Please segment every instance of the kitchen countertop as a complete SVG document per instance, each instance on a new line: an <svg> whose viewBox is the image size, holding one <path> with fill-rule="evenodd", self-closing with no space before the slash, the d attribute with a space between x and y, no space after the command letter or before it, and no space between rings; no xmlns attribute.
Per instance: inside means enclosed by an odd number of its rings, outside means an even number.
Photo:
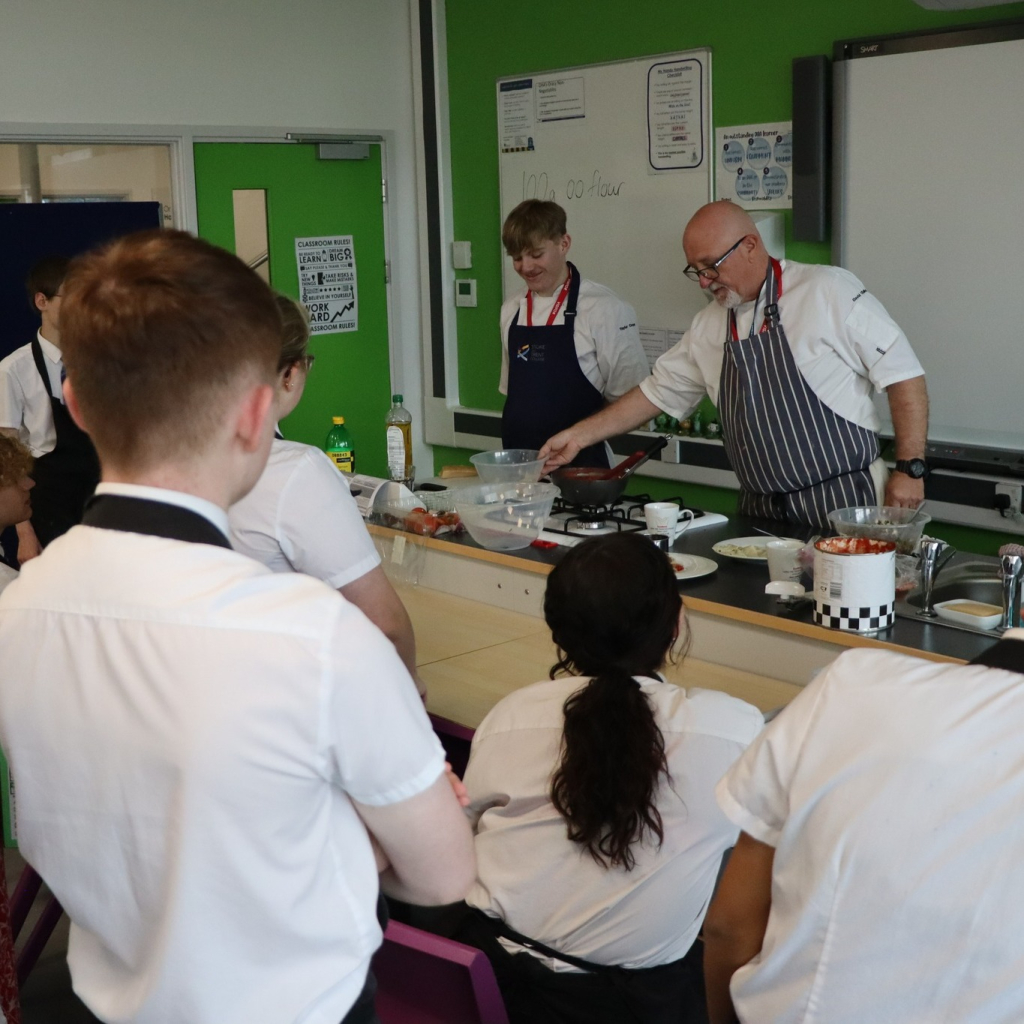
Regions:
<svg viewBox="0 0 1024 1024"><path fill-rule="evenodd" d="M820 627L812 622L812 606L805 602L792 609L763 591L769 579L764 562L746 562L717 555L710 548L719 541L756 534L755 525L782 535L809 539L811 531L784 527L772 522L733 516L724 524L686 532L672 545L672 551L712 558L720 566L715 574L679 583L686 605L696 611L845 647L880 646L936 660L969 661L991 646L995 639L938 625L897 618L892 627L872 637ZM410 541L468 557L521 570L547 574L569 548L540 549L531 547L515 552L496 552L482 549L467 534L457 537L423 538L405 535ZM953 562L987 560L969 553L959 553ZM394 537L398 531L371 525L371 532Z"/></svg>

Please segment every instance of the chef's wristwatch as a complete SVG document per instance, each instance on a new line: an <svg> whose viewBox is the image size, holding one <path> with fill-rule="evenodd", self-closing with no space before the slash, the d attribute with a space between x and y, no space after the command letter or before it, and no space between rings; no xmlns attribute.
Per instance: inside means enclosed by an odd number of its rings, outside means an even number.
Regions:
<svg viewBox="0 0 1024 1024"><path fill-rule="evenodd" d="M907 460L897 460L895 463L895 470L905 474L914 479L921 479L927 477L930 471L928 466L925 460L920 458L915 458Z"/></svg>

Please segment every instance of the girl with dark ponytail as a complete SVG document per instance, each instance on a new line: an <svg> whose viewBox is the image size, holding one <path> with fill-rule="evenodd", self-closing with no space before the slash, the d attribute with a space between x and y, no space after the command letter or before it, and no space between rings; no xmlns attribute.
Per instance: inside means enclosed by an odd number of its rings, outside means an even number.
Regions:
<svg viewBox="0 0 1024 1024"><path fill-rule="evenodd" d="M477 730L465 779L476 824L478 880L467 901L473 909L456 936L485 950L493 962L512 1023L655 1024L705 1020L700 944L695 942L724 851L735 842L736 830L716 806L713 787L762 727L759 710L717 691L684 690L664 680L659 671L687 642L679 588L667 558L649 540L634 534L617 534L584 542L569 551L549 577L543 610L559 655L548 680L512 693L496 706Z"/></svg>

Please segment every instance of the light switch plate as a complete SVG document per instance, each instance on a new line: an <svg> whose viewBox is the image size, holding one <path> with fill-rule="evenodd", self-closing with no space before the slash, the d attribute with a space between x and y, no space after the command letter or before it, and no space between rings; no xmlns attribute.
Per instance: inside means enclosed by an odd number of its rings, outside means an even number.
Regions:
<svg viewBox="0 0 1024 1024"><path fill-rule="evenodd" d="M471 242L467 241L452 241L452 255L453 269L472 269L472 261Z"/></svg>
<svg viewBox="0 0 1024 1024"><path fill-rule="evenodd" d="M456 306L463 307L477 307L477 281L474 279L456 279L455 284L456 302Z"/></svg>

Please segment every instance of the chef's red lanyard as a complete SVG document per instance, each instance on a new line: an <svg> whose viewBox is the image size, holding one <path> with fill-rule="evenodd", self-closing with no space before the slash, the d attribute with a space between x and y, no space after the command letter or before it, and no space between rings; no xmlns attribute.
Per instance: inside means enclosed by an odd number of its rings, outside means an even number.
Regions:
<svg viewBox="0 0 1024 1024"><path fill-rule="evenodd" d="M774 277L777 291L775 304L783 294L782 278L782 270L780 262L771 256L769 266L762 289L767 290L769 273ZM735 310L729 309L729 328L731 341L738 341ZM758 333L762 333L769 328L768 312L770 305L767 301L770 297L770 292L766 296L766 304L763 322ZM755 300L755 311L752 319L748 337L753 337L755 333L754 326L756 319L756 310L757 300Z"/></svg>
<svg viewBox="0 0 1024 1024"><path fill-rule="evenodd" d="M571 282L572 276L571 271L567 277L550 312L546 322L547 327L552 325L567 297ZM533 292L528 289L526 301L526 327L533 327L532 320Z"/></svg>

